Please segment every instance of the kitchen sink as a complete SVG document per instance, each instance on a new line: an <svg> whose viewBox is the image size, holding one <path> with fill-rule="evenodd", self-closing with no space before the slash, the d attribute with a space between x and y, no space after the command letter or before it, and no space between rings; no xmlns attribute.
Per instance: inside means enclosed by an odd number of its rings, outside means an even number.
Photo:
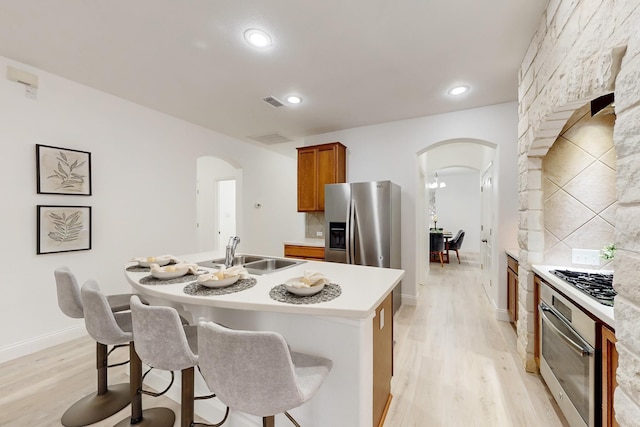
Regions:
<svg viewBox="0 0 640 427"><path fill-rule="evenodd" d="M238 255L233 258L232 266L241 265L245 267L249 274L262 275L271 273L292 267L305 262L304 260L298 260L280 259L260 256L248 255ZM198 265L211 268L219 268L225 264L225 258L219 258L208 261L199 262Z"/></svg>
<svg viewBox="0 0 640 427"><path fill-rule="evenodd" d="M244 265L244 266L250 274L262 275L279 271L284 269L289 268L302 263L306 261L299 261L280 259L264 259L259 261L255 261Z"/></svg>
<svg viewBox="0 0 640 427"><path fill-rule="evenodd" d="M238 255L233 258L232 266L240 265L244 265L252 262L259 261L266 259L265 257L248 255ZM198 262L198 265L206 267L214 268L218 268L225 264L225 258L219 258L209 261Z"/></svg>

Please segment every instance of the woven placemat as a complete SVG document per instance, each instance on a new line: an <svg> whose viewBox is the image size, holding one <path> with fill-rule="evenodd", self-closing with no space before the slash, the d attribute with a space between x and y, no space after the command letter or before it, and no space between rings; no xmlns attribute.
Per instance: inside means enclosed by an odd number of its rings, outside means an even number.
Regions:
<svg viewBox="0 0 640 427"><path fill-rule="evenodd" d="M126 271L131 272L148 272L150 271L150 267L143 267L138 265L134 265L129 267L128 268L127 266Z"/></svg>
<svg viewBox="0 0 640 427"><path fill-rule="evenodd" d="M309 296L299 296L288 292L284 284L278 285L271 289L269 296L274 300L287 303L296 304L311 304L330 301L340 296L341 294L341 287L337 284L331 283L326 285L319 293Z"/></svg>
<svg viewBox="0 0 640 427"><path fill-rule="evenodd" d="M240 292L253 287L258 281L254 278L250 278L246 279L240 279L235 283L226 287L220 288L211 288L201 285L196 282L194 282L184 287L183 292L189 295L200 296L216 296Z"/></svg>
<svg viewBox="0 0 640 427"><path fill-rule="evenodd" d="M158 279L150 275L145 277L141 279L139 283L145 285L166 285L182 283L186 282L193 281L195 276L192 274L187 274L178 278L170 279Z"/></svg>

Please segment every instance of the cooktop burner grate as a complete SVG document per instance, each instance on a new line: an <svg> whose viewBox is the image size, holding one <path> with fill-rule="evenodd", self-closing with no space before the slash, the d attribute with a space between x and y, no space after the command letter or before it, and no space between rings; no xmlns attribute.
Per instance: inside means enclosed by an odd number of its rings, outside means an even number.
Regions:
<svg viewBox="0 0 640 427"><path fill-rule="evenodd" d="M565 281L601 303L608 306L613 306L614 297L617 293L613 288L613 274L597 273L592 273L569 270L550 270L551 273Z"/></svg>

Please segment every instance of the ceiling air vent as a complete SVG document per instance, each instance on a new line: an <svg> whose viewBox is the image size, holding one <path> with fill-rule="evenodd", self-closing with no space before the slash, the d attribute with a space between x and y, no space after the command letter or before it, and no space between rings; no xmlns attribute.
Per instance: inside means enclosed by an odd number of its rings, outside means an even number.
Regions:
<svg viewBox="0 0 640 427"><path fill-rule="evenodd" d="M263 101L267 102L269 104L274 107L281 107L286 105L274 97L268 96L270 97L263 98Z"/></svg>
<svg viewBox="0 0 640 427"><path fill-rule="evenodd" d="M291 142L292 140L277 133L272 133L263 135L255 136L248 137L253 140L264 144L269 145L287 142Z"/></svg>

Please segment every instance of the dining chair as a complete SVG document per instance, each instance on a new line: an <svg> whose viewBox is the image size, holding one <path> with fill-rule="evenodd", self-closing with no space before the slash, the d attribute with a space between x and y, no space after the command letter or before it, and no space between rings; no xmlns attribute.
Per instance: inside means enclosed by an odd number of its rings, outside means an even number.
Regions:
<svg viewBox="0 0 640 427"><path fill-rule="evenodd" d="M444 267L443 255L444 249L444 237L442 233L438 232L430 232L430 259L432 255L437 255L442 267Z"/></svg>
<svg viewBox="0 0 640 427"><path fill-rule="evenodd" d="M448 242L447 241L446 249L447 251L451 250L455 250L458 260L458 261L460 265L460 260L459 251L461 247L462 243L464 239L465 233L463 230L459 230L455 237Z"/></svg>
<svg viewBox="0 0 640 427"><path fill-rule="evenodd" d="M298 423L287 411L297 407L311 399L319 389L332 368L332 361L326 358L290 351L285 339L277 332L235 330L227 328L213 322L199 322L198 336L199 365L207 386L216 393L218 398L230 408L263 418L263 427L275 427L275 415L283 412L295 426L299 427Z"/></svg>

